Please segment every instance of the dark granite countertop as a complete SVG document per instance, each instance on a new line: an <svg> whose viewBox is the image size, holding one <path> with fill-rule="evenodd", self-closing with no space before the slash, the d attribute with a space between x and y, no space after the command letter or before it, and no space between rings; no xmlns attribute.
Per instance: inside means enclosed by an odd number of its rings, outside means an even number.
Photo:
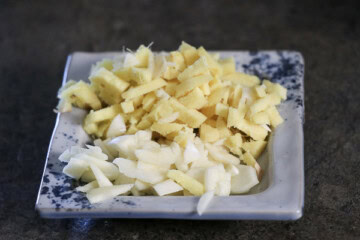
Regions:
<svg viewBox="0 0 360 240"><path fill-rule="evenodd" d="M0 239L317 239L360 239L360 233L360 172L360 129L357 122L360 118L360 67L360 30L359 3L346 1L190 1L11 1L2 0L0 4L0 211ZM301 51L306 61L305 90L306 122L305 127L305 163L306 189L304 215L300 220L292 222L260 221L186 221L164 220L53 220L40 219L34 208L48 144L55 121L55 115L52 111L57 102L56 93L59 88L67 54L76 51L96 51L119 50L123 45L135 49L139 44L154 42L154 50L177 48L182 39L197 46L201 44L210 49L291 49Z"/></svg>

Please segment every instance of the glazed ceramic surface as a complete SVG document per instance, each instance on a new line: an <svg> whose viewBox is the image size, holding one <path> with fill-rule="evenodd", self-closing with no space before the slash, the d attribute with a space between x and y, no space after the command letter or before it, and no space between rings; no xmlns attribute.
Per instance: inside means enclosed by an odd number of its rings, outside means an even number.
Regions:
<svg viewBox="0 0 360 240"><path fill-rule="evenodd" d="M165 218L188 219L243 219L294 220L301 217L304 201L304 163L303 140L304 106L304 86L303 82L304 70L304 62L301 54L293 51L259 51L255 52L241 51L218 51L221 57L233 56L235 58L237 70L256 75L263 79L267 79L281 84L288 89L288 99L279 106L280 113L285 120L272 134L266 150L259 159L259 163L264 170L264 175L261 183L252 189L248 194L225 197L215 197L203 215L199 216L196 212L196 207L199 197L171 196L167 197L145 196L140 197L130 196L119 196L114 199L95 204L90 204L84 194L74 190L78 182L64 175L61 171L65 165L58 160L59 155L68 148L75 145L91 144L91 140L84 131L81 125L86 112L76 108L70 113L58 114L50 144L36 204L36 208L42 217L51 218L75 218L82 217L105 218ZM62 84L69 80L87 80L92 64L104 58L112 58L123 53L120 52L93 53L76 52L68 57Z"/></svg>

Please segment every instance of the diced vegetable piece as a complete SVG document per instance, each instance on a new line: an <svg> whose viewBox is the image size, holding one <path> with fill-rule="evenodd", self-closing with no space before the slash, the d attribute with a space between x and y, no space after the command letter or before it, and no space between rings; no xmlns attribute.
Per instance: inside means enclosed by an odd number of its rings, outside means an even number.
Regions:
<svg viewBox="0 0 360 240"><path fill-rule="evenodd" d="M215 110L216 115L223 117L223 118L227 118L228 116L229 107L226 105L221 103L217 103L215 109Z"/></svg>
<svg viewBox="0 0 360 240"><path fill-rule="evenodd" d="M158 98L168 100L170 97L170 95L165 91L161 88L157 90L156 91L156 95Z"/></svg>
<svg viewBox="0 0 360 240"><path fill-rule="evenodd" d="M135 54L135 56L139 63L135 66L139 67L144 68L148 67L149 61L149 57L152 53L150 49L149 48L144 46L145 45L140 45L140 46L137 50Z"/></svg>
<svg viewBox="0 0 360 240"><path fill-rule="evenodd" d="M188 141L193 141L195 137L195 133L194 135L192 128L191 131L185 129L180 131L179 131L175 137L173 137L173 140L177 143L182 147L185 148ZM166 137L168 137L172 134L170 134ZM169 139L171 139L170 137Z"/></svg>
<svg viewBox="0 0 360 240"><path fill-rule="evenodd" d="M112 147L118 151L120 157L121 156L127 158L135 159L135 155L134 152L137 147L138 143L136 136L132 135L124 135L115 138L111 140L108 144Z"/></svg>
<svg viewBox="0 0 360 240"><path fill-rule="evenodd" d="M210 95L211 91L210 89L209 82L205 82L207 83L204 83L199 87L201 91L202 91L205 96L206 96Z"/></svg>
<svg viewBox="0 0 360 240"><path fill-rule="evenodd" d="M131 178L122 173L119 173L119 176L115 179L114 184L115 185L130 184L134 184L135 180L135 178Z"/></svg>
<svg viewBox="0 0 360 240"><path fill-rule="evenodd" d="M131 88L125 92L121 95L124 99L129 100L153 91L162 87L166 85L166 83L163 79L159 78L148 83L134 87Z"/></svg>
<svg viewBox="0 0 360 240"><path fill-rule="evenodd" d="M183 81L193 77L196 76L208 73L209 72L208 68L208 64L205 57L201 57L191 65L189 66L182 72L177 77L179 81Z"/></svg>
<svg viewBox="0 0 360 240"><path fill-rule="evenodd" d="M242 90L243 88L239 85L235 85L237 86L233 87L232 91L231 102L231 106L235 108L239 108L239 105L242 103L240 102L242 95Z"/></svg>
<svg viewBox="0 0 360 240"><path fill-rule="evenodd" d="M115 116L121 112L120 105L116 104L96 111L90 111L90 112L86 117L84 121L84 123L85 125L89 123L98 123L104 121L113 119Z"/></svg>
<svg viewBox="0 0 360 240"><path fill-rule="evenodd" d="M231 191L231 174L229 173L222 173L222 174L216 188L215 194L219 196L229 196Z"/></svg>
<svg viewBox="0 0 360 240"><path fill-rule="evenodd" d="M262 170L260 166L257 162L255 158L247 151L246 151L243 156L244 159L243 159L246 164L247 165L253 167L256 171L258 177L261 178L262 172Z"/></svg>
<svg viewBox="0 0 360 240"><path fill-rule="evenodd" d="M134 111L134 106L132 101L126 101L121 103L121 107L124 113L130 113Z"/></svg>
<svg viewBox="0 0 360 240"><path fill-rule="evenodd" d="M150 187L151 189L151 184L147 183L144 182L138 179L137 179L134 184L137 189L137 190L141 191L145 191L149 189Z"/></svg>
<svg viewBox="0 0 360 240"><path fill-rule="evenodd" d="M60 99L58 104L56 108L55 110L54 108L54 112L56 113L60 113L71 112L72 110L72 106L71 102L67 101L69 100L64 99Z"/></svg>
<svg viewBox="0 0 360 240"><path fill-rule="evenodd" d="M184 160L185 164L188 164L196 161L202 158L201 154L192 141L188 141L185 148L184 155Z"/></svg>
<svg viewBox="0 0 360 240"><path fill-rule="evenodd" d="M223 70L223 75L227 75L230 74L235 73L236 69L235 71L235 62L233 57L228 58L219 60L219 63Z"/></svg>
<svg viewBox="0 0 360 240"><path fill-rule="evenodd" d="M252 104L250 108L251 114L254 114L265 110L269 107L273 105L275 105L280 102L280 98L277 96L273 94L271 94L257 100Z"/></svg>
<svg viewBox="0 0 360 240"><path fill-rule="evenodd" d="M211 93L208 97L208 101L207 106L212 106L218 104L222 99L227 89L225 88L218 88L211 92Z"/></svg>
<svg viewBox="0 0 360 240"><path fill-rule="evenodd" d="M87 83L86 83L81 80L78 82L70 85L65 85L63 90L60 91L60 98L81 108L88 109L92 109L97 110L101 108L101 103L97 96ZM60 111L60 106L58 108Z"/></svg>
<svg viewBox="0 0 360 240"><path fill-rule="evenodd" d="M152 184L155 184L165 180L166 176L166 170L156 165L140 161L139 161L137 165L137 179L139 179L144 182Z"/></svg>
<svg viewBox="0 0 360 240"><path fill-rule="evenodd" d="M178 99L180 103L184 105L186 107L192 109L199 109L203 107L207 104L207 101L202 91L197 87L196 87L188 94Z"/></svg>
<svg viewBox="0 0 360 240"><path fill-rule="evenodd" d="M91 169L87 170L82 174L82 175L80 179L83 183L84 182L88 183L96 180L95 176L94 175L91 170Z"/></svg>
<svg viewBox="0 0 360 240"><path fill-rule="evenodd" d="M235 154L240 155L241 155L241 149L240 149L242 145L242 137L240 133L236 133L235 135L231 136L230 136L225 140L224 145L229 148L230 151Z"/></svg>
<svg viewBox="0 0 360 240"><path fill-rule="evenodd" d="M110 105L120 103L121 99L121 94L129 87L129 83L121 79L108 70L104 68L101 68L92 74L89 78L92 84L92 86L99 97L105 102Z"/></svg>
<svg viewBox="0 0 360 240"><path fill-rule="evenodd" d="M214 191L209 191L204 194L203 194L199 200L197 207L197 212L200 216L201 215L203 214L210 203L214 196Z"/></svg>
<svg viewBox="0 0 360 240"><path fill-rule="evenodd" d="M210 160L205 158L201 158L200 160L196 161L191 164L191 169L196 168L206 168L214 166L218 164L218 162Z"/></svg>
<svg viewBox="0 0 360 240"><path fill-rule="evenodd" d="M126 131L126 126L124 120L120 114L116 115L118 116L113 117L115 118L111 121L111 123L107 131L106 136L109 138L111 138L119 136L125 133ZM106 149L105 151L107 151Z"/></svg>
<svg viewBox="0 0 360 240"><path fill-rule="evenodd" d="M162 196L177 192L182 191L183 189L183 188L172 180L170 179L167 180L163 182L158 183L152 187L154 188L154 189L157 194L157 195Z"/></svg>
<svg viewBox="0 0 360 240"><path fill-rule="evenodd" d="M152 130L159 133L163 136L165 136L173 132L179 132L184 126L183 124L173 123L155 123L151 126L151 130Z"/></svg>
<svg viewBox="0 0 360 240"><path fill-rule="evenodd" d="M119 66L121 67L115 67L117 68L112 70L112 71L116 76L124 81L129 82L131 81L131 67L129 66L127 67L123 66L125 67Z"/></svg>
<svg viewBox="0 0 360 240"><path fill-rule="evenodd" d="M169 61L173 63L175 63L177 70L181 72L186 68L185 60L182 54L178 51L172 51L171 53L170 51Z"/></svg>
<svg viewBox="0 0 360 240"><path fill-rule="evenodd" d="M111 199L119 195L128 193L134 185L132 184L125 184L123 185L118 185L96 188L89 191L86 195L90 202L92 204L100 202Z"/></svg>
<svg viewBox="0 0 360 240"><path fill-rule="evenodd" d="M198 53L195 47L192 46L183 41L180 46L179 49L179 50L183 56L185 60L186 65L189 66L193 64L199 57Z"/></svg>
<svg viewBox="0 0 360 240"><path fill-rule="evenodd" d="M117 154L113 152L111 148L107 145L105 141L103 141L100 139L95 139L94 141L94 145L100 147L102 151L103 152L108 156L108 160L113 160L115 155Z"/></svg>
<svg viewBox="0 0 360 240"><path fill-rule="evenodd" d="M76 190L82 192L87 192L95 188L98 188L99 186L96 180L94 181L93 181L85 185L77 187Z"/></svg>
<svg viewBox="0 0 360 240"><path fill-rule="evenodd" d="M240 119L236 124L236 128L242 131L255 140L264 140L269 132L259 125L254 124L245 119Z"/></svg>
<svg viewBox="0 0 360 240"><path fill-rule="evenodd" d="M240 121L241 121L244 116L240 111L239 109L236 109L232 107L230 107L228 111L227 124L227 126L228 128L232 127L236 127Z"/></svg>
<svg viewBox="0 0 360 240"><path fill-rule="evenodd" d="M204 183L204 176L207 169L207 167L195 167L191 166L193 167L187 171L186 174L191 177L202 183ZM198 160L197 162L199 162Z"/></svg>
<svg viewBox="0 0 360 240"><path fill-rule="evenodd" d="M205 144L206 147L209 152L209 155L216 161L227 164L232 164L236 165L240 163L240 160L236 157L232 155L225 150L225 149L218 146L213 146L209 144Z"/></svg>
<svg viewBox="0 0 360 240"><path fill-rule="evenodd" d="M221 178L222 174L225 173L224 166L221 164L215 166L207 168L205 172L204 179L205 192L211 191L215 191L217 187L218 183Z"/></svg>
<svg viewBox="0 0 360 240"><path fill-rule="evenodd" d="M266 87L266 91L269 93L274 93L279 96L282 100L286 100L287 96L287 89L280 85L280 84L269 82L271 81L265 80L264 79L263 83Z"/></svg>
<svg viewBox="0 0 360 240"><path fill-rule="evenodd" d="M258 77L251 75L250 75L243 73L237 72L235 73L229 74L222 77L222 79L225 83L225 81L230 81L236 84L240 84L247 87L252 87L260 83L260 81Z"/></svg>
<svg viewBox="0 0 360 240"><path fill-rule="evenodd" d="M150 92L150 93L145 94L143 99L142 101L142 105L143 109L147 111L148 112L150 111L154 103L157 101L157 97L155 93L154 92Z"/></svg>
<svg viewBox="0 0 360 240"><path fill-rule="evenodd" d="M256 92L258 96L259 97L261 98L266 96L266 90L265 92L266 88L266 87L263 83L262 85L255 87Z"/></svg>
<svg viewBox="0 0 360 240"><path fill-rule="evenodd" d="M65 174L70 177L75 179L78 180L81 176L88 168L89 166L84 160L76 158L71 158L67 165L64 167L63 172Z"/></svg>
<svg viewBox="0 0 360 240"><path fill-rule="evenodd" d="M231 177L231 194L240 194L247 193L251 188L259 183L255 169L253 167L242 165L237 165L238 171L239 169L239 174Z"/></svg>
<svg viewBox="0 0 360 240"><path fill-rule="evenodd" d="M239 170L238 169L235 165L231 164L230 164L226 167L226 171L230 173L232 175L230 176L235 176L239 174Z"/></svg>
<svg viewBox="0 0 360 240"><path fill-rule="evenodd" d="M222 139L227 137L231 135L232 134L229 128L227 128L227 125L225 121L222 117L218 117L217 119L216 126L217 130L218 128L219 134L219 138Z"/></svg>
<svg viewBox="0 0 360 240"><path fill-rule="evenodd" d="M120 173L121 173L130 178L137 178L137 166L136 162L128 159L121 158L117 158L115 159L114 159L113 163L117 165L119 169Z"/></svg>
<svg viewBox="0 0 360 240"><path fill-rule="evenodd" d="M179 112L179 120L180 120L185 123L190 127L194 128L198 128L206 119L206 116L199 112L194 109L189 109L187 108L176 100L175 98L171 98L169 101L169 102L174 110L174 111Z"/></svg>
<svg viewBox="0 0 360 240"><path fill-rule="evenodd" d="M264 111L268 114L270 121L271 126L273 126L275 128L279 125L284 121L283 119L276 108L274 106L269 108Z"/></svg>
<svg viewBox="0 0 360 240"><path fill-rule="evenodd" d="M113 179L117 178L118 174L118 171L116 166L112 163L102 160L100 160L94 157L90 156L86 154L81 154L81 153L74 156L76 158L81 159L85 161L89 164L93 164L97 166L106 176L112 179Z"/></svg>
<svg viewBox="0 0 360 240"><path fill-rule="evenodd" d="M99 187L105 187L114 185L110 182L110 181L98 167L94 164L90 163L90 167L95 176L96 179L98 183Z"/></svg>
<svg viewBox="0 0 360 240"><path fill-rule="evenodd" d="M175 95L177 98L180 97L193 90L194 88L199 87L203 84L208 82L214 78L209 74L205 74L207 75L202 75L193 77L185 80L178 85Z"/></svg>
<svg viewBox="0 0 360 240"><path fill-rule="evenodd" d="M270 122L269 117L267 113L263 111L256 113L252 115L250 119L253 123L258 124L269 124L270 126Z"/></svg>
<svg viewBox="0 0 360 240"><path fill-rule="evenodd" d="M179 113L177 112L175 112L167 117L162 118L158 120L158 123L162 124L163 123L171 123L177 120L179 116Z"/></svg>
<svg viewBox="0 0 360 240"><path fill-rule="evenodd" d="M123 67L126 68L137 66L141 66L142 64L139 60L135 54L128 52L127 54L126 52L125 58L123 63ZM142 60L144 59L139 59Z"/></svg>
<svg viewBox="0 0 360 240"><path fill-rule="evenodd" d="M250 152L250 153L256 160L259 157L264 150L267 144L267 142L262 140L257 140L259 141L255 141L245 142L243 143L242 148L246 151Z"/></svg>
<svg viewBox="0 0 360 240"><path fill-rule="evenodd" d="M142 84L146 84L150 82L151 82L152 78L152 70L147 68L144 68L132 67L130 73L130 78L136 82L136 83L140 85Z"/></svg>
<svg viewBox="0 0 360 240"><path fill-rule="evenodd" d="M146 111L144 109L140 108L138 108L138 109L131 113L130 118L129 120L130 124L137 124L142 118L145 115Z"/></svg>
<svg viewBox="0 0 360 240"><path fill-rule="evenodd" d="M175 163L175 159L173 157L173 153L170 147L162 147L161 149L157 150L139 149L135 150L135 154L138 160L149 163L161 166L163 166L167 167L174 163Z"/></svg>
<svg viewBox="0 0 360 240"><path fill-rule="evenodd" d="M195 179L187 175L181 171L177 170L169 170L167 174L167 178L168 176L171 180L172 179L179 184L185 189L189 191L191 193L196 196L201 196L204 192L204 188L203 184L202 184Z"/></svg>
<svg viewBox="0 0 360 240"><path fill-rule="evenodd" d="M203 123L200 127L200 138L205 142L210 142L212 143L216 141L220 138L220 134L218 130L215 128L214 128L207 124Z"/></svg>
<svg viewBox="0 0 360 240"><path fill-rule="evenodd" d="M198 52L199 56L201 57L205 57L207 62L209 66L209 68L212 74L215 75L221 76L223 72L222 73L222 68L220 64L202 47L199 47Z"/></svg>
<svg viewBox="0 0 360 240"><path fill-rule="evenodd" d="M58 159L62 162L69 162L72 155L69 149L66 149L59 157Z"/></svg>
<svg viewBox="0 0 360 240"><path fill-rule="evenodd" d="M113 60L109 59L103 59L103 60L96 62L96 64L91 66L90 76L93 72L94 72L101 68L104 68L110 71L113 69L113 64L114 64Z"/></svg>

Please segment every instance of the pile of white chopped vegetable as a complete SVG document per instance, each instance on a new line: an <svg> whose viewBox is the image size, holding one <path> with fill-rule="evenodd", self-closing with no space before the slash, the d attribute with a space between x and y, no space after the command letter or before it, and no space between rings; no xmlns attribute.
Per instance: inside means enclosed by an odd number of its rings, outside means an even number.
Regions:
<svg viewBox="0 0 360 240"><path fill-rule="evenodd" d="M221 196L246 193L261 180L262 169L256 161L266 147L269 132L284 121L275 106L286 99L286 89L279 85L266 80L261 81L257 77L236 71L234 58L221 59L219 55L208 53L203 47L197 48L183 42L176 52L154 54L149 47L142 46L135 52L129 51L114 59L104 59L93 66L89 77L90 83L70 81L60 89L58 112L70 112L73 106L90 110L83 122L83 129L95 139L94 146L74 146L67 150L59 157L60 161L67 162L63 172L74 179L88 183L75 189L84 192L91 203L101 202L120 195L201 196L197 212L201 215L214 195Z"/></svg>

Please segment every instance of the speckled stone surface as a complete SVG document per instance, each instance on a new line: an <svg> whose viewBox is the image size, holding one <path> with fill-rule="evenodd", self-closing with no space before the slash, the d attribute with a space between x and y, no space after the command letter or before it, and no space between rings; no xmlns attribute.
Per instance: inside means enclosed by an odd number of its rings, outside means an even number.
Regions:
<svg viewBox="0 0 360 240"><path fill-rule="evenodd" d="M91 1L0 1L0 8L0 168L0 239L253 239L360 239L360 185L358 178L360 171L360 128L356 125L360 116L360 67L360 32L359 3L347 1L230 1L195 1L191 2L178 1ZM302 52L305 59L305 170L306 182L305 209L303 218L295 222L231 221L113 220L41 220L34 210L35 202L47 148L55 119L52 109L56 104L56 93L61 81L66 55L73 51L101 51L121 49L123 45L134 49L141 43L155 42L154 50L168 50L176 48L183 39L195 45L203 45L209 49L290 49Z"/></svg>

